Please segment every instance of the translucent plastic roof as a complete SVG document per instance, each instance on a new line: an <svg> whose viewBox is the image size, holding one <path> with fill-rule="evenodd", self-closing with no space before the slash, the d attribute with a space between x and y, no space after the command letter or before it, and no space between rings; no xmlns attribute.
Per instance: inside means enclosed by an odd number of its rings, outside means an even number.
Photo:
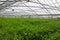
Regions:
<svg viewBox="0 0 60 40"><path fill-rule="evenodd" d="M2 15L4 14L4 15L8 14L9 15L30 15L43 14L60 14L60 0L33 0L35 1L31 0L28 2L25 1L25 0L21 2L19 1L15 3L10 6L9 6L2 10L4 11L1 11Z"/></svg>

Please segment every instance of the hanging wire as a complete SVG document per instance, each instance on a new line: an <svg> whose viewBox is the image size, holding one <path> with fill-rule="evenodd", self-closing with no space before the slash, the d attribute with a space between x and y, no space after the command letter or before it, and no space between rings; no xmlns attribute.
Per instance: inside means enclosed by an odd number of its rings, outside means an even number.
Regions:
<svg viewBox="0 0 60 40"><path fill-rule="evenodd" d="M41 4L42 1L37 0L45 9L47 12L51 14L45 7L45 6Z"/></svg>
<svg viewBox="0 0 60 40"><path fill-rule="evenodd" d="M44 12L45 10L44 11L40 9L42 9L44 8L40 6L42 5L38 3L39 7L38 6L35 8L38 8L42 11L39 12ZM29 2L36 3L32 1L31 1ZM37 14L35 14L39 16L41 15ZM34 5L33 7L35 7Z"/></svg>
<svg viewBox="0 0 60 40"><path fill-rule="evenodd" d="M51 13L55 13L53 10L49 9L50 13L51 12L50 14L53 18L53 14ZM48 5L52 5L49 0L46 1L50 4ZM47 4L45 0L44 2ZM54 9L53 7L52 9ZM57 12L56 11L56 13L57 13Z"/></svg>
<svg viewBox="0 0 60 40"><path fill-rule="evenodd" d="M36 14L37 14L36 11L35 11L28 6L24 3L23 2L24 5L30 9L32 10L30 11L32 11Z"/></svg>
<svg viewBox="0 0 60 40"><path fill-rule="evenodd" d="M47 5L50 7L53 7L49 10L53 10L51 9L56 10L56 14L57 13L57 9L54 9L58 7L56 7ZM49 1L47 2L51 5L52 5ZM47 7L46 9L49 11ZM45 0L44 2L46 3ZM33 2L36 3L38 2ZM54 10L53 12L55 13ZM41 1L42 0L40 0L40 1ZM52 3L53 3L53 2L52 1Z"/></svg>
<svg viewBox="0 0 60 40"><path fill-rule="evenodd" d="M55 5L57 4L58 5L56 0L55 1L57 3L53 3L54 1L52 1L52 4L54 4L54 6L55 6L57 10L53 10L57 13L53 15L56 16L54 15L58 16L59 12L60 12L57 6Z"/></svg>
<svg viewBox="0 0 60 40"><path fill-rule="evenodd" d="M34 8L32 7L42 9L40 12L41 12L41 11L51 15L53 15L50 13L57 13L57 15L60 11L59 7L56 6L57 3L58 6L58 4L57 0L55 0L56 3L55 5L53 1L54 0L51 0L51 4L49 0L47 0L48 3L46 3L47 2L44 0L45 3L47 4L44 4L43 5L43 1L40 0L41 1L37 0L37 2L29 1L26 2L30 2L38 4L40 6L29 6L24 3L22 4L26 5L21 7L26 7L30 9L30 10L34 12L34 13L31 13L34 14L35 13L36 15L37 13L37 11L31 8ZM5 3L1 4L0 5L0 9L4 10L2 9L6 7L7 7L19 1L13 0L15 1L10 1L11 2L14 2L12 4L8 4L7 3L8 3L9 1L0 1ZM7 6L1 6L4 4L7 4ZM55 6L50 6L53 4ZM26 13L27 13L25 10L23 11ZM41 8L41 6L42 6L42 7ZM2 8L1 9L1 7L2 7ZM48 7L48 8L47 9L47 7ZM44 11L42 11L42 10L43 10ZM51 10L51 11L50 12L50 10Z"/></svg>
<svg viewBox="0 0 60 40"><path fill-rule="evenodd" d="M55 0L57 5L59 4L57 0ZM57 6L57 9L60 13L60 10Z"/></svg>
<svg viewBox="0 0 60 40"><path fill-rule="evenodd" d="M0 1L0 2L4 2L0 5L0 10L2 10L9 6L14 4L15 3L17 2L15 1L10 1L6 0L8 1ZM12 3L11 4L11 2L12 2ZM4 4L5 4L5 5L4 6Z"/></svg>
<svg viewBox="0 0 60 40"><path fill-rule="evenodd" d="M47 9L43 6L44 4L40 3L39 0L37 0L38 1L38 3L37 2L29 1L33 3L36 3L39 4L39 8L40 8L41 12L45 12L47 13L46 10L43 9ZM37 15L39 15L38 13ZM40 5L42 5L40 6ZM42 7L41 7L42 6ZM42 9L42 10L41 10Z"/></svg>
<svg viewBox="0 0 60 40"><path fill-rule="evenodd" d="M45 8L47 9L56 10L58 10L54 8L58 8L57 7L51 6L47 4L43 4L41 3L41 4L37 2L29 1L33 3L40 4L41 5L42 4L42 5L50 7L51 8ZM52 9L53 7L54 9Z"/></svg>

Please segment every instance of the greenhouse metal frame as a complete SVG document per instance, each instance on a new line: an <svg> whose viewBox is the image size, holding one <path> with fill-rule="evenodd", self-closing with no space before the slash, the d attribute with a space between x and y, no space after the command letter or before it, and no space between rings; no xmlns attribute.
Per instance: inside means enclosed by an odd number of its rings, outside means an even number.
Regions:
<svg viewBox="0 0 60 40"><path fill-rule="evenodd" d="M40 16L46 17L44 16L48 17L52 17L52 18L56 17L60 17L60 1L58 0L0 0L0 16L15 16L28 17L42 17ZM7 11L6 12L6 10L7 10ZM9 11L8 12L8 10L9 10ZM10 12L11 12L11 13L10 14Z"/></svg>

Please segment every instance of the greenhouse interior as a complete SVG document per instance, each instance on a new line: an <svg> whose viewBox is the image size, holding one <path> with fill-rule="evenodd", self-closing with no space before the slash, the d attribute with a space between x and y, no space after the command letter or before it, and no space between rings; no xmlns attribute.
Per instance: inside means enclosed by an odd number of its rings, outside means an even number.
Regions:
<svg viewBox="0 0 60 40"><path fill-rule="evenodd" d="M40 17L38 18L43 17L46 18L44 17L49 18L50 17L55 18L59 18L60 16L60 0L0 0L0 16L9 17L7 16L12 17Z"/></svg>

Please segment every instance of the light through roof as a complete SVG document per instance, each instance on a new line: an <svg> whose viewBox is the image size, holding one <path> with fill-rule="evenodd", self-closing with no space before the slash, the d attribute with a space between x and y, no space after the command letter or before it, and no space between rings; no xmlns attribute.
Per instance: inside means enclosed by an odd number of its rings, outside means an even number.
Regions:
<svg viewBox="0 0 60 40"><path fill-rule="evenodd" d="M52 14L60 14L60 0L9 0L7 1L7 0L5 0L5 1L4 0L0 0L0 4L1 6L0 6L0 11L2 12L0 14L2 14L2 15L7 15L8 14L8 15L40 15L40 14L49 14L49 15L52 15ZM2 4L2 1L4 4ZM4 1L4 2L3 1Z"/></svg>

